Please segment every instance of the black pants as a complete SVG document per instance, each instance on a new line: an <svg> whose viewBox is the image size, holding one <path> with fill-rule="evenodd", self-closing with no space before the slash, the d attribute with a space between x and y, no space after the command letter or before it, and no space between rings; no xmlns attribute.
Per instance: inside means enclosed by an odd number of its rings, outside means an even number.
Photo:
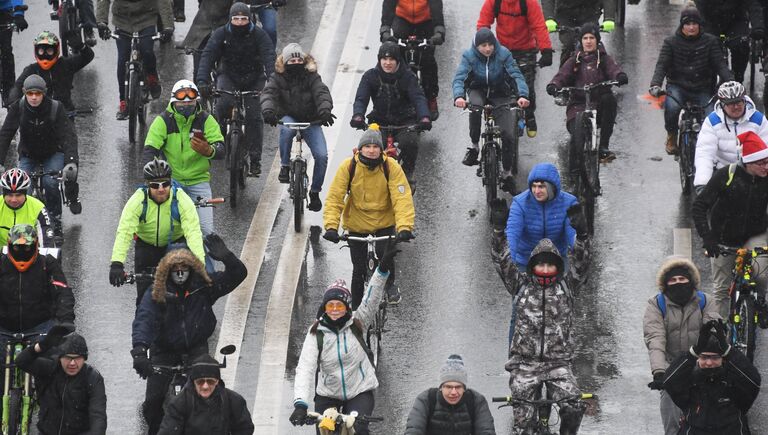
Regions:
<svg viewBox="0 0 768 435"><path fill-rule="evenodd" d="M314 399L314 411L321 414L328 408L334 407L340 412L347 415L353 411L357 411L359 415L371 416L375 405L375 401L373 391L366 391L346 401L316 395ZM357 435L369 435L368 423L360 423L356 422L355 429ZM316 433L319 435L319 429L316 429Z"/></svg>
<svg viewBox="0 0 768 435"><path fill-rule="evenodd" d="M501 127L502 139L502 165L505 170L510 170L511 160L510 150L514 125L513 126L512 114L509 108L501 108L495 110L493 114L497 126ZM487 103L494 105L502 104L510 101L510 97L486 97L485 91L480 89L471 89L468 94L468 99L471 104L476 105L483 105ZM480 139L482 126L482 113L474 111L469 113L469 120L470 136L472 143L478 143Z"/></svg>
<svg viewBox="0 0 768 435"><path fill-rule="evenodd" d="M244 99L245 113L245 124L244 128L246 143L248 147L249 154L252 162L260 162L262 153L263 133L263 120L261 112L261 106L259 97L247 97ZM216 117L222 129L222 134L226 136L226 124L233 107L236 102L235 98L231 96L222 94L218 99L215 107ZM243 84L237 84L227 75L223 73L219 73L216 80L216 85L218 89L231 91L238 90L258 90L263 88L263 83Z"/></svg>
<svg viewBox="0 0 768 435"><path fill-rule="evenodd" d="M84 29L88 29L93 30L96 26L96 17L95 19L93 0L77 0L77 7L79 14L81 23Z"/></svg>
<svg viewBox="0 0 768 435"><path fill-rule="evenodd" d="M526 51L513 51L512 53L515 60L525 79L528 89L528 100L530 101L530 105L525 110L525 119L527 120L533 118L536 107L535 83L536 73L537 50L528 50Z"/></svg>
<svg viewBox="0 0 768 435"><path fill-rule="evenodd" d="M401 150L402 168L406 175L410 178L415 168L415 164L418 154L418 133L413 131L406 131L402 130L394 134L395 141L397 141Z"/></svg>
<svg viewBox="0 0 768 435"><path fill-rule="evenodd" d="M116 40L117 52L118 52L117 61L117 75L120 100L126 100L125 89L125 85L126 63L130 57L131 47L131 38L123 36ZM154 41L149 37L139 39L139 48L145 73L148 75L157 75L157 64L154 49ZM139 31L139 35L151 35L156 33L156 26L150 26Z"/></svg>
<svg viewBox="0 0 768 435"><path fill-rule="evenodd" d="M148 426L148 435L155 435L158 431L164 415L163 403L171 382L171 377L160 374L152 374L147 380L145 400L142 406L143 415ZM191 347L186 354L182 354L164 349L158 346L154 345L150 348L150 359L152 364L165 365L177 365L190 362L203 355L208 354L208 346L206 341L204 343Z"/></svg>
<svg viewBox="0 0 768 435"><path fill-rule="evenodd" d="M597 124L600 128L600 141L599 148L608 150L610 139L612 135L617 114L617 102L615 96L611 91L600 96L598 101ZM573 134L575 123L575 118L567 121L566 125L569 133ZM573 146L570 148L575 151Z"/></svg>
<svg viewBox="0 0 768 435"><path fill-rule="evenodd" d="M431 46L415 54L417 63L420 55L421 77L421 85L427 99L432 99L437 97L439 91L438 80L438 66L435 57L435 47ZM434 35L434 26L431 20L417 24L413 24L401 18L396 16L393 21L392 26L392 31L395 38L404 39L411 35L416 35L417 39L430 38ZM402 59L405 59L405 52L403 47Z"/></svg>
<svg viewBox="0 0 768 435"><path fill-rule="evenodd" d="M367 243L354 241L348 242L353 267L351 288L353 309L357 308L360 304L363 298L364 290L364 286L367 270ZM374 234L375 236L390 235L395 235L395 227L393 226L377 230ZM376 245L376 253L379 258L384 254L387 244L386 242L378 242ZM386 284L387 288L393 285L395 277L394 263ZM363 237L368 234L362 233L349 232L350 235Z"/></svg>
<svg viewBox="0 0 768 435"><path fill-rule="evenodd" d="M709 23L704 25L704 31L718 37L722 34L729 40L725 44L729 50L731 55L730 66L736 81L743 82L745 73L749 60L749 21L748 17L744 16L736 19L728 23Z"/></svg>
<svg viewBox="0 0 768 435"><path fill-rule="evenodd" d="M2 91L4 105L7 103L6 95L13 89L15 81L15 63L13 51L12 40L13 32L9 29L0 30L0 88ZM13 22L13 17L8 13L0 13L0 24L9 24Z"/></svg>

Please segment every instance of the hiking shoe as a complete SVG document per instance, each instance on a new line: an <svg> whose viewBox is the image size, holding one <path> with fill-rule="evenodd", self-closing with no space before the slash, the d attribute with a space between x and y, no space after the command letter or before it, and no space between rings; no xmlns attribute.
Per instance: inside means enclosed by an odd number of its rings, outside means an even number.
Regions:
<svg viewBox="0 0 768 435"><path fill-rule="evenodd" d="M473 147L468 148L462 161L463 164L467 166L473 166L479 164L478 158L479 150Z"/></svg>
<svg viewBox="0 0 768 435"><path fill-rule="evenodd" d="M182 10L178 10L174 11L174 21L177 22L184 22L186 21L185 12Z"/></svg>
<svg viewBox="0 0 768 435"><path fill-rule="evenodd" d="M308 207L309 210L315 212L320 211L322 207L322 205L321 201L319 197L319 192L314 192L310 191L309 194L310 201Z"/></svg>
<svg viewBox="0 0 768 435"><path fill-rule="evenodd" d="M127 103L125 100L121 100L119 104L119 109L117 113L116 114L116 119L119 120L125 120L128 118L128 114Z"/></svg>
<svg viewBox="0 0 768 435"><path fill-rule="evenodd" d="M401 293L398 286L394 285L387 289L387 301L388 305L398 305L402 300Z"/></svg>
<svg viewBox="0 0 768 435"><path fill-rule="evenodd" d="M678 155L677 138L677 133L669 133L668 131L665 145L665 149L668 155Z"/></svg>
<svg viewBox="0 0 768 435"><path fill-rule="evenodd" d="M428 106L430 113L430 119L433 121L437 120L439 116L439 112L438 105L436 97L435 97L428 100Z"/></svg>
<svg viewBox="0 0 768 435"><path fill-rule="evenodd" d="M526 131L528 138L532 138L536 137L537 133L537 125L536 120L534 116L532 116L526 120Z"/></svg>
<svg viewBox="0 0 768 435"><path fill-rule="evenodd" d="M600 148L599 151L599 158L600 162L605 163L611 162L612 161L616 159L616 155L613 152L606 148Z"/></svg>
<svg viewBox="0 0 768 435"><path fill-rule="evenodd" d="M515 194L515 180L514 176L510 175L507 176L502 178L501 185L499 186L501 190L513 195Z"/></svg>
<svg viewBox="0 0 768 435"><path fill-rule="evenodd" d="M76 215L81 213L82 211L82 204L79 200L75 200L70 202L69 206L71 213Z"/></svg>
<svg viewBox="0 0 768 435"><path fill-rule="evenodd" d="M261 174L261 166L260 161L256 161L252 159L250 162L248 173L247 172L248 177L259 177Z"/></svg>
<svg viewBox="0 0 768 435"><path fill-rule="evenodd" d="M146 81L147 86L151 95L153 99L158 99L161 95L162 89L160 84L159 79L157 74L147 74Z"/></svg>
<svg viewBox="0 0 768 435"><path fill-rule="evenodd" d="M284 184L288 184L289 182L289 167L287 166L281 166L280 171L278 177L279 182Z"/></svg>

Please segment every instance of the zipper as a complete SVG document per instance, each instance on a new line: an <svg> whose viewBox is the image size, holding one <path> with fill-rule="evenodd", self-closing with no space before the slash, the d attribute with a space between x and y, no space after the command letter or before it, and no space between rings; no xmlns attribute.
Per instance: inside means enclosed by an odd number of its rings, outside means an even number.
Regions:
<svg viewBox="0 0 768 435"><path fill-rule="evenodd" d="M336 339L337 354L340 370L342 386L342 390L343 400L347 401L346 383L345 379L343 361L342 362L340 343L339 336L338 332L335 332L337 340Z"/></svg>
<svg viewBox="0 0 768 435"><path fill-rule="evenodd" d="M69 377L66 378L64 388L61 395L61 402L62 404L66 403L64 399L64 398L69 381ZM63 426L64 414L63 409L62 407L62 411L59 428L57 434L61 435Z"/></svg>
<svg viewBox="0 0 768 435"><path fill-rule="evenodd" d="M546 232L547 234L546 225L546 202L542 203L543 225L543 231L542 238L546 238Z"/></svg>
<svg viewBox="0 0 768 435"><path fill-rule="evenodd" d="M19 272L18 277L19 275L18 284L18 289L19 311L19 330L23 330L23 318L22 314L23 310L22 305L22 282L23 274Z"/></svg>
<svg viewBox="0 0 768 435"><path fill-rule="evenodd" d="M546 319L545 309L546 293L546 286L542 292L542 301L541 305L542 311L542 324L541 333L540 346L541 344L540 351L540 358L539 356L540 361L544 361L544 345L545 341Z"/></svg>
<svg viewBox="0 0 768 435"><path fill-rule="evenodd" d="M182 321L182 330L184 335L184 339L185 345L187 349L190 348L186 327L186 321L185 304L184 306L185 301L183 300L181 301Z"/></svg>
<svg viewBox="0 0 768 435"><path fill-rule="evenodd" d="M156 241L155 246L160 246L159 243L160 222L160 208L161 204L156 204L157 206L156 230Z"/></svg>
<svg viewBox="0 0 768 435"><path fill-rule="evenodd" d="M486 98L490 98L490 86L489 73L489 69L490 57L487 57L486 60L485 79L486 77Z"/></svg>

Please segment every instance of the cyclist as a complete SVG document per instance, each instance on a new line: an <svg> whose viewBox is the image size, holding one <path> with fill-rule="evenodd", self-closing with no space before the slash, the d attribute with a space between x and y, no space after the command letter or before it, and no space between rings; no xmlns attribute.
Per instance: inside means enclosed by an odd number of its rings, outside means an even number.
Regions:
<svg viewBox="0 0 768 435"><path fill-rule="evenodd" d="M4 107L8 106L9 100L10 92L13 87L15 79L15 62L13 51L12 36L15 30L20 32L28 28L28 24L24 16L24 12L16 8L24 5L24 0L5 0L0 3L0 26L5 26L0 32L0 92Z"/></svg>
<svg viewBox="0 0 768 435"><path fill-rule="evenodd" d="M470 104L477 105L509 103L517 95L517 106L524 108L529 105L527 84L511 52L499 44L492 32L487 28L479 28L473 40L473 46L463 53L461 62L453 79L453 89L454 105L462 109L467 107L467 98ZM502 163L505 173L502 188L511 192L514 181L513 172L516 168L511 168L511 147L510 143L513 139L514 127L509 107L502 107L494 110L494 117L502 132ZM469 124L471 144L466 153L462 163L468 166L479 164L478 158L481 127L481 112L473 111L469 117Z"/></svg>
<svg viewBox="0 0 768 435"><path fill-rule="evenodd" d="M435 57L435 46L443 44L446 32L443 14L443 0L384 0L382 6L382 14L380 32L380 42L394 42L398 39L407 40L411 35L415 35L419 40L428 39L430 44L420 53L421 85L426 98L432 121L436 120L439 115L437 100L439 90L438 81L438 67Z"/></svg>
<svg viewBox="0 0 768 435"><path fill-rule="evenodd" d="M79 159L78 152L78 137L72 121L67 115L66 109L63 104L46 96L46 83L40 76L34 74L24 79L24 97L9 107L8 115L0 129L0 169L7 156L11 142L18 131L19 135L18 145L19 167L29 174L36 172L40 167L44 171L60 171L64 180L65 188L64 192L73 214L80 214L82 207L78 199L79 189L77 181ZM50 213L57 245L63 243L62 218L62 200L58 179L51 175L45 175L42 180L45 193L46 208Z"/></svg>
<svg viewBox="0 0 768 435"><path fill-rule="evenodd" d="M185 386L179 395L175 397L168 403L167 412L162 421L158 434L163 435L251 435L254 431L254 426L244 398L233 390L226 388L221 379L219 362L205 353L192 362L189 377L191 385Z"/></svg>
<svg viewBox="0 0 768 435"><path fill-rule="evenodd" d="M36 198L26 195L30 185L30 179L26 172L18 168L13 168L4 172L0 178L0 186L3 200L0 204L0 244L5 245L8 239L9 228L17 224L29 224L36 228L39 237L43 242L44 247L54 247L54 233L49 213L42 202Z"/></svg>
<svg viewBox="0 0 768 435"><path fill-rule="evenodd" d="M265 122L275 126L280 116L284 122L307 122L319 120L326 126L333 125L335 117L332 113L333 103L330 92L317 72L317 64L312 56L305 53L299 44L293 43L287 45L277 59L274 72L267 83L261 96L263 115ZM302 136L312 152L315 163L309 195L310 201L308 208L313 211L318 211L323 207L319 197L327 167L327 145L320 125L313 125L303 131ZM289 183L289 169L291 145L296 132L287 127L281 126L279 140L281 166L278 178L281 183Z"/></svg>
<svg viewBox="0 0 768 435"><path fill-rule="evenodd" d="M204 239L210 255L215 259L225 263L225 271L207 274L203 263L187 249L178 249L168 252L158 264L152 289L145 293L137 310L132 329L133 348L131 352L134 368L141 378L147 378L146 397L141 409L148 426L150 435L157 434L163 417L163 403L171 378L164 374L154 372L152 365L176 365L190 362L203 355L208 355L208 340L214 331L216 322L212 307L218 299L230 293L245 279L247 272L244 264L226 246L218 235L212 234ZM146 355L149 348L151 356Z"/></svg>
<svg viewBox="0 0 768 435"><path fill-rule="evenodd" d="M572 86L581 87L609 80L616 80L620 86L628 83L628 76L607 52L604 46L600 42L600 34L596 25L592 23L582 25L580 32L580 45L576 53L563 64L558 72L546 88L547 92L551 95L555 95L559 89L565 86ZM617 101L610 88L601 88L591 91L598 110L597 120L600 130L599 156L601 160L609 162L615 159L615 155L609 148L610 138L613 132L617 111ZM583 94L576 93L572 98L567 107L567 129L573 136L575 119L577 113L585 110L585 103Z"/></svg>
<svg viewBox="0 0 768 435"><path fill-rule="evenodd" d="M379 384L374 367L368 355L369 350L363 337L377 310L389 275L394 268L393 258L399 251L394 248L395 244L389 242L386 253L381 256L377 270L373 273L361 305L354 310L352 303L352 296L343 279L337 279L325 290L322 303L318 310L318 317L311 326L304 341L296 369L294 387L294 410L289 419L293 425L301 425L306 421L309 398L314 397L314 411L321 414L328 408L335 407L340 412L346 414L356 411L361 415L371 416L374 406L374 391ZM369 435L367 422L356 421L355 434ZM343 346L343 351L338 353L339 346ZM350 370L344 368L356 367Z"/></svg>
<svg viewBox="0 0 768 435"><path fill-rule="evenodd" d="M40 410L37 426L41 434L77 434L104 435L107 429L106 397L104 379L97 369L86 363L89 354L86 341L80 334L72 333L65 338L61 334L67 332L67 328L62 326L53 326L44 338L34 345L26 348L16 357L15 362L18 367L34 376ZM56 350L53 358L46 356L46 352L52 348ZM64 340L60 345L53 344Z"/></svg>
<svg viewBox="0 0 768 435"><path fill-rule="evenodd" d="M211 198L210 172L211 160L223 159L226 155L221 128L216 119L203 110L199 103L199 90L190 80L180 80L174 85L170 101L163 115L157 116L149 128L145 141L144 160L147 163L160 156L164 155L174 172L174 180L192 198L200 197ZM214 232L213 211L208 207L200 207L198 211L202 231L204 236Z"/></svg>
<svg viewBox="0 0 768 435"><path fill-rule="evenodd" d="M54 33L47 31L42 31L35 39L33 43L36 62L27 66L17 78L14 89L11 91L10 100L13 104L23 96L23 83L30 75L35 74L44 78L47 90L47 95L51 98L62 102L69 113L75 111L75 107L71 97L74 75L92 61L94 57L94 52L90 47L83 45L78 45L75 37L70 43L70 47L77 48L77 53L64 57L60 56L60 43L58 38Z"/></svg>
<svg viewBox="0 0 768 435"><path fill-rule="evenodd" d="M763 10L763 1L759 0L694 0L696 7L702 15L704 31L720 38L725 37L723 50L730 50L731 56L732 70L736 81L743 82L746 68L749 61L750 48L749 43L749 37L759 40L763 39L764 33Z"/></svg>
<svg viewBox="0 0 768 435"><path fill-rule="evenodd" d="M379 49L377 66L365 72L358 86L353 107L353 116L349 124L354 128L359 129L367 128L364 119L369 100L373 102L373 109L367 116L369 123L377 123L384 126L395 125L404 125L417 123L420 130L430 130L432 125L430 113L423 90L418 84L418 78L406 67L401 67L402 60L399 48L395 42L384 42ZM402 130L394 133L395 141L399 142L403 160L406 164L403 169L409 177L409 183L413 183L415 164L418 153L417 141L419 135L414 131Z"/></svg>
<svg viewBox="0 0 768 435"><path fill-rule="evenodd" d="M691 260L680 256L672 256L665 259L657 273L656 282L659 293L648 299L643 318L643 330L645 343L648 351L653 379L647 386L653 390L660 390L660 410L665 435L677 435L679 430L679 421L684 413L676 406L667 392L663 390L662 385L669 364L680 354L695 344L701 328L706 322L719 318L716 305L708 302L705 294L697 290L701 280L699 271Z"/></svg>
<svg viewBox="0 0 768 435"><path fill-rule="evenodd" d="M379 131L371 127L361 137L356 154L342 161L334 177L327 196L323 216L324 238L334 243L339 243L338 227L343 216L343 227L350 235L361 236L372 234L379 236L397 234L397 238L402 241L409 241L414 237L412 233L415 219L415 213L410 186L403 171L395 160L383 153L382 137ZM363 289L367 267L367 246L366 242L348 241L353 268L351 289L353 309L359 307L363 297ZM387 284L388 302L396 305L401 300L400 291L394 283L396 272L392 268ZM379 243L375 248L380 257L384 252L385 244Z"/></svg>
<svg viewBox="0 0 768 435"><path fill-rule="evenodd" d="M525 110L525 120L527 135L532 138L537 135L537 125L535 117L536 101L535 95L536 57L537 50L542 54L537 66L544 67L552 65L553 50L541 8L537 1L519 0L484 0L477 23L477 29L485 27L490 29L492 24L496 21L496 34L501 45L510 50L520 70L524 76L527 85L530 104Z"/></svg>
<svg viewBox="0 0 768 435"><path fill-rule="evenodd" d="M742 146L742 155L739 162L716 170L709 181L694 201L692 208L692 216L698 233L703 240L704 254L710 258L713 284L713 298L721 318L727 318L730 298L728 289L732 280L731 274L734 264L733 257L720 256L720 245L735 247L760 247L768 245L766 207L768 207L768 148L760 137L752 131L737 136ZM761 315L765 315L765 285L768 280L765 274L756 274L759 301L757 309ZM758 256L755 260L757 270L766 270L768 259Z"/></svg>
<svg viewBox="0 0 768 435"><path fill-rule="evenodd" d="M726 325L719 321L711 321L702 326L697 343L671 363L662 386L672 399L683 411L684 417L681 421L680 433L695 435L714 434L751 434L746 415L759 394L761 382L761 377L756 367L737 349L732 348L728 343Z"/></svg>
<svg viewBox="0 0 768 435"><path fill-rule="evenodd" d="M562 67L577 48L581 36L578 28L588 23L597 23L602 14L603 22L599 28L593 24L595 31L611 32L615 29L616 9L617 2L613 0L542 0L542 9L546 19L545 24L549 32L555 32L559 30L559 38L561 45L560 67ZM562 30L558 27L563 25L574 29L572 30ZM599 43L599 35L596 35Z"/></svg>
<svg viewBox="0 0 768 435"><path fill-rule="evenodd" d="M145 165L143 171L146 185L136 190L124 206L117 229L112 252L109 279L111 285L118 287L125 283L125 275L124 264L131 241L135 239L134 266L136 270L145 273L155 267L165 255L167 251L175 246L186 245L200 261L206 261L199 220L194 203L184 191L172 183L172 171L167 162L155 159ZM136 278L137 294L136 305L139 305L147 288L151 285L151 278Z"/></svg>
<svg viewBox="0 0 768 435"><path fill-rule="evenodd" d="M83 42L88 46L92 47L96 45L97 39L94 33L94 30L97 26L94 8L93 0L79 0L74 2L76 6L80 20L79 26L82 28L85 37ZM48 0L48 2L52 7L52 14L57 14L60 7L61 0ZM74 35L73 41L81 42L78 34L79 30L75 29L70 29L73 31ZM71 47L76 51L82 50L84 47L77 47L81 44L72 44Z"/></svg>
<svg viewBox="0 0 768 435"><path fill-rule="evenodd" d="M715 105L714 111L706 118L701 127L696 144L695 157L695 170L694 186L697 192L701 191L707 183L716 169L738 161L738 149L740 145L736 135L749 131L756 132L764 141L768 140L768 124L763 113L757 110L754 102L746 95L746 91L743 85L735 81L730 81L722 84L718 90L718 101Z"/></svg>
<svg viewBox="0 0 768 435"><path fill-rule="evenodd" d="M682 103L691 101L704 106L716 88L715 77L719 75L721 81L733 81L733 75L724 59L716 37L701 31L702 20L699 11L694 7L685 7L681 13L679 26L673 35L664 40L650 85L649 92L653 97L659 97L663 92L661 87L666 77L667 83L666 92ZM682 108L673 98L666 98L664 102L664 117L667 136L665 147L667 153L671 155L677 154L677 140L679 115Z"/></svg>
<svg viewBox="0 0 768 435"><path fill-rule="evenodd" d="M274 46L268 36L261 28L250 22L250 7L244 3L235 2L230 9L230 23L215 30L212 34L201 56L200 66L197 72L197 82L204 97L210 97L210 73L217 63L216 88L229 91L254 91L263 89L267 79L274 70L275 58ZM244 99L245 113L245 130L250 160L248 175L255 177L261 174L261 158L263 138L263 121L261 115L260 101L258 97L248 97ZM216 105L216 118L225 126L236 100L233 96L221 94ZM226 135L226 126L221 132Z"/></svg>
<svg viewBox="0 0 768 435"><path fill-rule="evenodd" d="M157 70L157 64L154 49L154 41L149 37L157 32L156 27L158 20L158 14L165 27L161 32L162 37L161 41L171 41L174 32L171 2L167 0L97 0L97 24L99 35L104 41L111 38L111 32L108 26L111 2L113 5L112 17L115 30L130 33L138 32L142 37L139 41L139 49L149 92L153 99L159 99L162 90ZM123 36L116 40L117 53L117 77L120 101L116 119L121 120L128 119L128 112L125 88L126 66L130 56L131 48L131 38Z"/></svg>
<svg viewBox="0 0 768 435"><path fill-rule="evenodd" d="M425 435L438 434L471 435L496 435L494 421L487 402L484 396L475 390L467 388L468 374L460 355L453 354L449 356L439 373L439 387L428 389L419 394L408 416L406 424L405 435Z"/></svg>

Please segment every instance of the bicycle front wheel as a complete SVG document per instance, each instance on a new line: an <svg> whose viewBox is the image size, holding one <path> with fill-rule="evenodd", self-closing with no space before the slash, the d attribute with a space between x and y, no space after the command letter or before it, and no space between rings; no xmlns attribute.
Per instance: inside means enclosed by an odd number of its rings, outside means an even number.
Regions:
<svg viewBox="0 0 768 435"><path fill-rule="evenodd" d="M229 179L230 201L230 207L233 208L237 207L238 194L240 183L239 184L240 173L242 170L242 165L240 157L241 137L239 129L236 126L230 125L230 131L227 137L227 147L229 154Z"/></svg>
<svg viewBox="0 0 768 435"><path fill-rule="evenodd" d="M681 186L683 195L689 195L691 192L695 171L694 167L695 149L697 138L697 133L693 132L682 132L679 137L679 145L680 155L678 161Z"/></svg>
<svg viewBox="0 0 768 435"><path fill-rule="evenodd" d="M594 234L594 224L595 204L596 198L600 193L599 168L599 154L593 145L592 140L592 129L591 122L586 113L582 112L576 115L574 134L571 146L574 147L573 154L579 163L578 165L581 181L579 184L580 188L577 194L584 207L586 213L588 228L590 234Z"/></svg>
<svg viewBox="0 0 768 435"><path fill-rule="evenodd" d="M9 391L9 401L8 430L8 434L14 435L22 433L21 429L22 415L22 390L18 388L14 388Z"/></svg>
<svg viewBox="0 0 768 435"><path fill-rule="evenodd" d="M65 57L69 56L69 44L68 35L70 31L69 22L69 12L65 5L60 5L60 13L58 19L59 32L60 40L60 49L61 55Z"/></svg>
<svg viewBox="0 0 768 435"><path fill-rule="evenodd" d="M752 363L754 358L755 344L755 337L757 320L753 298L746 295L742 295L738 308L738 314L734 316L733 321L736 333L736 345L745 355Z"/></svg>
<svg viewBox="0 0 768 435"><path fill-rule="evenodd" d="M306 194L305 174L306 166L306 162L300 159L297 159L292 162L291 180L293 196L294 216L294 228L296 232L300 232L302 219L304 213L304 209Z"/></svg>
<svg viewBox="0 0 768 435"><path fill-rule="evenodd" d="M509 169L513 175L517 175L518 173L519 147L520 137L522 133L519 122L519 110L512 110L510 114L512 118L510 122L512 126L511 137L509 143L509 149L507 150L509 162Z"/></svg>
<svg viewBox="0 0 768 435"><path fill-rule="evenodd" d="M135 69L129 72L128 87L127 92L128 98L127 107L128 105L129 127L129 142L134 145L137 141L138 124L140 101L141 100L139 73Z"/></svg>
<svg viewBox="0 0 768 435"><path fill-rule="evenodd" d="M486 142L483 147L482 169L483 173L483 182L486 192L486 198L488 203L497 198L497 193L499 174L499 168L497 150L496 144L492 142Z"/></svg>

